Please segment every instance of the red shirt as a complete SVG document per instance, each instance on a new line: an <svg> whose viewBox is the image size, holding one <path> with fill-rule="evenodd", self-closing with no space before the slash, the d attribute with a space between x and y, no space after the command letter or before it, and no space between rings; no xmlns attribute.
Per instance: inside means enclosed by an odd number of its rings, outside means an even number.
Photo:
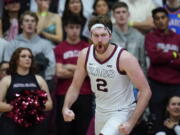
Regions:
<svg viewBox="0 0 180 135"><path fill-rule="evenodd" d="M84 41L80 41L79 43L71 45L67 41L63 41L56 47L54 51L55 51L56 62L58 63L65 64L77 64L77 61L79 53L81 50L89 46L89 44L88 43ZM58 78L56 91L56 95L65 95L72 81L72 78L66 79ZM87 77L84 82L81 88L80 93L81 95L92 94L91 88L90 85L90 81L88 77Z"/></svg>
<svg viewBox="0 0 180 135"><path fill-rule="evenodd" d="M148 72L148 77L150 77L152 79L161 83L172 84L180 84L180 58L176 59L173 58L172 52L175 51L178 53L180 53L180 35L177 34L172 31L168 31L170 32L166 35L164 35L162 31L157 29L153 31L148 33L146 36L145 41L145 45L147 53L150 59L150 66Z"/></svg>

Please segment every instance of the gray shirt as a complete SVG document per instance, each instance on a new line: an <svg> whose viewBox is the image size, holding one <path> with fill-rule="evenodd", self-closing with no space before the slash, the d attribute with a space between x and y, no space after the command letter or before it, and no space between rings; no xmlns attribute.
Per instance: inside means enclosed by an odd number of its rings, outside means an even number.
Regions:
<svg viewBox="0 0 180 135"><path fill-rule="evenodd" d="M46 58L48 58L49 62L49 64L47 68L46 67L45 75L45 79L50 81L55 73L55 59L54 52L51 46L52 46L50 42L47 40L43 39L37 35L35 35L29 40L24 37L23 34L20 34L13 40L9 43L5 49L5 53L4 58L5 61L9 61L13 52L18 48L20 47L24 47L29 48L31 49L34 56L39 53L43 53Z"/></svg>
<svg viewBox="0 0 180 135"><path fill-rule="evenodd" d="M2 62L4 58L4 54L5 48L8 44L8 41L4 40L5 39L0 38L0 62Z"/></svg>
<svg viewBox="0 0 180 135"><path fill-rule="evenodd" d="M124 48L129 52L135 56L138 60L144 72L146 73L146 60L145 56L144 41L144 36L139 32L135 29L131 27L128 28L128 32L127 33L123 33L115 24L113 27L112 38L111 42L116 44Z"/></svg>

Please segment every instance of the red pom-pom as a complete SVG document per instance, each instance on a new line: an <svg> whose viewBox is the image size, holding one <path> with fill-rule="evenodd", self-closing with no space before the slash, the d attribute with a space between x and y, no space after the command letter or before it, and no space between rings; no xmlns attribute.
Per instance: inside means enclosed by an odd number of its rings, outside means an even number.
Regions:
<svg viewBox="0 0 180 135"><path fill-rule="evenodd" d="M45 115L43 110L45 109L45 104L47 100L47 94L45 91L41 90L25 90L20 93L15 94L15 99L9 104L13 105L13 109L12 111L7 113L7 116L13 119L15 123L17 123L22 126L24 127L28 127L33 125L34 124L39 123L45 119Z"/></svg>

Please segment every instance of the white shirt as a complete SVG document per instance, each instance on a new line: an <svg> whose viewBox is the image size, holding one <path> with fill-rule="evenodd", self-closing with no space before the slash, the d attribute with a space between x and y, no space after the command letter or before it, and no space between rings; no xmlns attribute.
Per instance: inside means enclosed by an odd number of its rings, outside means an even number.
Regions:
<svg viewBox="0 0 180 135"><path fill-rule="evenodd" d="M123 1L128 5L130 13L130 17L129 20L132 21L142 22L142 21L146 20L147 17L152 16L151 12L156 6L153 2L152 0L120 0Z"/></svg>
<svg viewBox="0 0 180 135"><path fill-rule="evenodd" d="M133 103L135 100L133 93L133 86L127 75L121 74L119 70L119 59L120 56L122 51L123 51L121 47L116 46L112 54L108 59L103 62L98 61L95 57L94 52L94 47L92 44L87 55L87 61L86 65L88 74L90 78L92 91L95 93L96 99L96 108L98 111L105 112L113 111L128 110L132 107Z"/></svg>

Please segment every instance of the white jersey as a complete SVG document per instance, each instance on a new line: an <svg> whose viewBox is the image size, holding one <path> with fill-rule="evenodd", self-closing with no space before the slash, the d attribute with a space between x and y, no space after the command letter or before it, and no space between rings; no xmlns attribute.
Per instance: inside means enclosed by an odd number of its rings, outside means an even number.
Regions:
<svg viewBox="0 0 180 135"><path fill-rule="evenodd" d="M127 75L120 72L119 68L119 58L121 54L121 53L124 49L120 47L115 46L115 48L110 57L106 60L102 62L98 60L95 56L95 52L94 47L92 44L89 48L87 55L86 62L86 66L88 74L90 78L91 84L92 89L95 94L96 98L96 111L107 112L125 110L129 110L134 102L135 100L133 92L133 86ZM130 65L128 66L132 66L134 65Z"/></svg>

